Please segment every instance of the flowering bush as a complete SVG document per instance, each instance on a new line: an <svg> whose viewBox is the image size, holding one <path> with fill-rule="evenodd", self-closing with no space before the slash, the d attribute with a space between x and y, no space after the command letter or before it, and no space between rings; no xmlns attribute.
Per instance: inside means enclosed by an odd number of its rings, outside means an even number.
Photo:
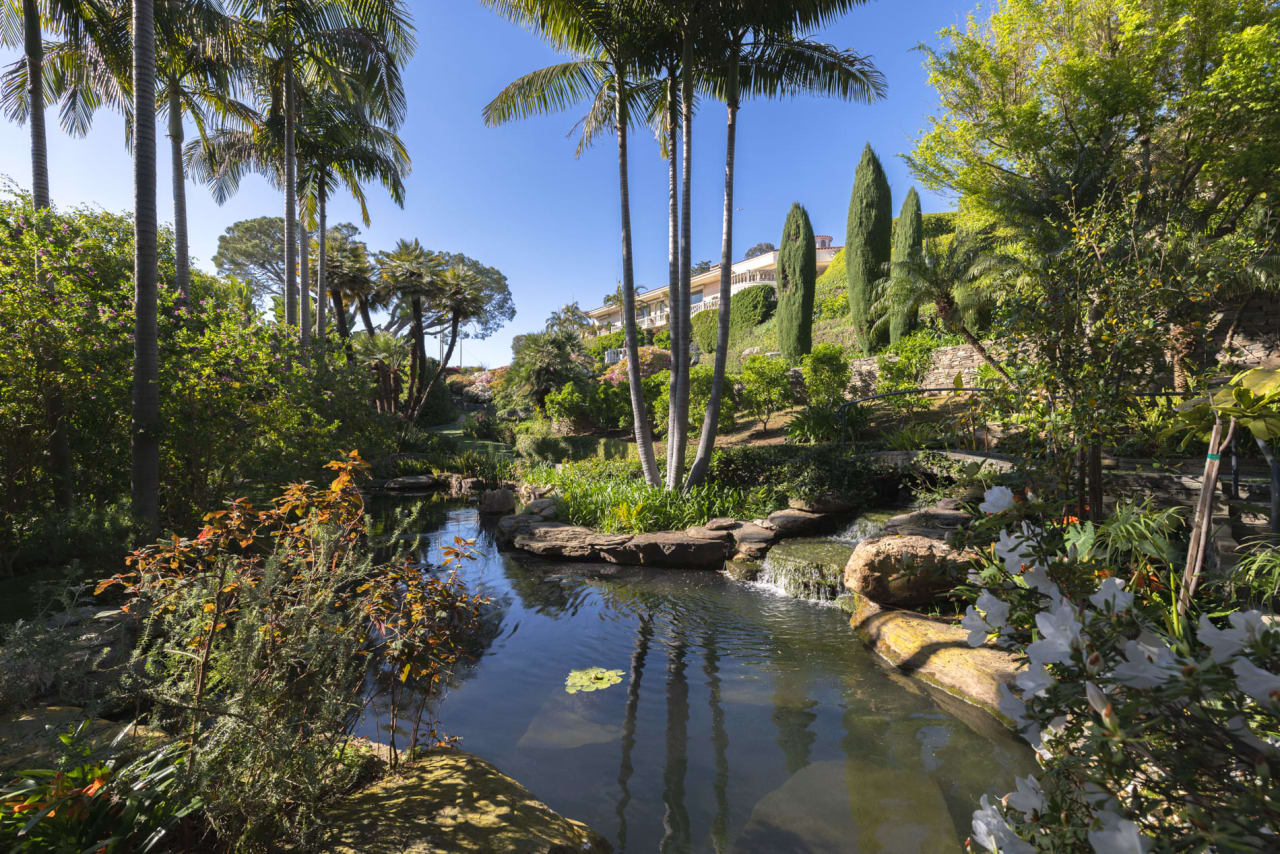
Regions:
<svg viewBox="0 0 1280 854"><path fill-rule="evenodd" d="M1280 794L1272 776L1280 764L1280 629L1257 612L1230 613L1225 624L1204 613L1195 622L1177 612L1174 583L1153 583L1145 573L1118 578L1119 565L1101 566L1099 557L1111 551L1083 538L1087 528L1071 518L1051 524L1034 518L1035 504L1016 501L1011 489L990 489L979 509L992 515L978 529L1002 528L986 562L969 577L982 590L962 621L975 647L993 637L997 645L1018 652L1028 663L1015 679L1017 691L1003 687L1000 707L1037 752L1044 773L1017 781L1017 789L994 804L985 797L973 818L973 841L993 852L1092 851L1102 854L1141 854L1148 851L1273 850L1280 842Z"/></svg>
<svg viewBox="0 0 1280 854"><path fill-rule="evenodd" d="M671 364L671 355L669 351L650 346L638 348L641 378L647 378L661 371L668 370ZM606 370L600 379L614 385L618 385L628 382L627 360L624 358Z"/></svg>

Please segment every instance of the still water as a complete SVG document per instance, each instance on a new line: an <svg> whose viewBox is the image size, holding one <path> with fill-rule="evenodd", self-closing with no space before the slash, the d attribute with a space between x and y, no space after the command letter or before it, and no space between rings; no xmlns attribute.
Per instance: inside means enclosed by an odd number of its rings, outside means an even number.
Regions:
<svg viewBox="0 0 1280 854"><path fill-rule="evenodd" d="M461 672L439 709L440 726L465 749L491 761L560 813L585 822L612 841L620 852L958 852L980 794L1002 794L1033 767L1028 749L980 714L947 701L947 709L910 680L890 671L860 645L843 612L833 607L789 598L708 572L648 571L579 564L557 565L499 551L473 509L454 509L435 516L423 554L428 565L440 563L439 546L456 536L477 538L479 559L461 568L472 590L493 598L496 637L478 660ZM602 691L568 694L564 683L572 670L595 667L622 671L622 681ZM371 719L361 734L380 737Z"/></svg>

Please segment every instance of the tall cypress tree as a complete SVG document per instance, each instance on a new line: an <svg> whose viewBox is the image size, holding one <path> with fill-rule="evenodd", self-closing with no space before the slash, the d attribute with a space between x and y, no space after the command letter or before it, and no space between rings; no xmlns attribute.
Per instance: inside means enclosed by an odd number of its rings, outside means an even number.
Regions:
<svg viewBox="0 0 1280 854"><path fill-rule="evenodd" d="M894 265L904 264L918 256L922 249L923 230L921 206L916 189L912 187L908 193L898 218L894 223L892 245L892 261ZM890 342L895 343L913 329L919 308L915 304L891 306L890 311Z"/></svg>
<svg viewBox="0 0 1280 854"><path fill-rule="evenodd" d="M811 351L813 312L816 277L816 252L814 234L807 211L798 203L794 203L786 218L779 249L776 278L778 295L777 323L780 351L789 362L797 360Z"/></svg>
<svg viewBox="0 0 1280 854"><path fill-rule="evenodd" d="M865 148L856 171L850 203L845 254L852 326L857 341L866 354L872 351L871 328L875 319L872 315L873 284L883 276L891 255L891 234L892 228L891 191L880 161L868 143Z"/></svg>

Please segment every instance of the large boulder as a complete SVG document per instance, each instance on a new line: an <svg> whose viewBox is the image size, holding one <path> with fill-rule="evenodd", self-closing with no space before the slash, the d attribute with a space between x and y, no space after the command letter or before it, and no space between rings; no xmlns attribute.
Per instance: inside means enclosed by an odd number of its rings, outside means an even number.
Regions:
<svg viewBox="0 0 1280 854"><path fill-rule="evenodd" d="M849 557L844 570L844 584L850 590L880 604L900 606L916 606L926 604L939 594L950 589L964 576L969 562L975 555L971 552L959 552L940 540L918 535L876 537L860 542Z"/></svg>
<svg viewBox="0 0 1280 854"><path fill-rule="evenodd" d="M609 560L608 555L630 542L630 535L601 534L584 527L543 522L514 537L514 545L523 550L545 558L591 561Z"/></svg>
<svg viewBox="0 0 1280 854"><path fill-rule="evenodd" d="M776 511L768 516L767 520L776 530L779 536L784 537L797 536L814 532L825 520L822 514L791 508Z"/></svg>
<svg viewBox="0 0 1280 854"><path fill-rule="evenodd" d="M480 496L479 505L479 512L483 514L501 514L512 513L516 508L516 495L514 491L508 488L499 488L484 491Z"/></svg>
<svg viewBox="0 0 1280 854"><path fill-rule="evenodd" d="M751 522L745 522L732 530L735 547L735 560L757 560L763 557L778 538L779 534L775 528L764 526Z"/></svg>
<svg viewBox="0 0 1280 854"><path fill-rule="evenodd" d="M562 817L534 797L527 789L482 759L457 751L432 751L413 760L398 773L346 798L324 815L325 839L319 850L333 854L484 854L497 851L512 854L604 854L613 850L609 843L584 824Z"/></svg>
<svg viewBox="0 0 1280 854"><path fill-rule="evenodd" d="M603 559L614 563L652 567L686 569L720 569L731 550L727 539L710 539L691 536L687 533L670 531L635 535L625 544L604 552Z"/></svg>
<svg viewBox="0 0 1280 854"><path fill-rule="evenodd" d="M522 509L521 513L532 515L536 515L549 520L557 518L558 512L555 500L550 498L539 498L528 502Z"/></svg>

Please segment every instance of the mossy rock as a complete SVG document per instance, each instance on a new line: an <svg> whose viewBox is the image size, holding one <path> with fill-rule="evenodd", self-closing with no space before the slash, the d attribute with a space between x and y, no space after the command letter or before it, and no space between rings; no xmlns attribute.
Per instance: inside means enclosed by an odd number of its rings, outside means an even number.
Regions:
<svg viewBox="0 0 1280 854"><path fill-rule="evenodd" d="M999 711L999 686L1010 683L1022 665L1012 654L990 646L970 647L967 640L968 632L958 625L939 622L911 612L884 608L864 599L851 618L851 625L868 646L902 671L952 696L982 708L1010 728L1013 723Z"/></svg>
<svg viewBox="0 0 1280 854"><path fill-rule="evenodd" d="M613 850L610 844L587 826L558 815L517 782L480 758L457 751L429 751L403 768L400 772L348 797L322 818L327 830L322 852L358 854L551 854L604 854Z"/></svg>

